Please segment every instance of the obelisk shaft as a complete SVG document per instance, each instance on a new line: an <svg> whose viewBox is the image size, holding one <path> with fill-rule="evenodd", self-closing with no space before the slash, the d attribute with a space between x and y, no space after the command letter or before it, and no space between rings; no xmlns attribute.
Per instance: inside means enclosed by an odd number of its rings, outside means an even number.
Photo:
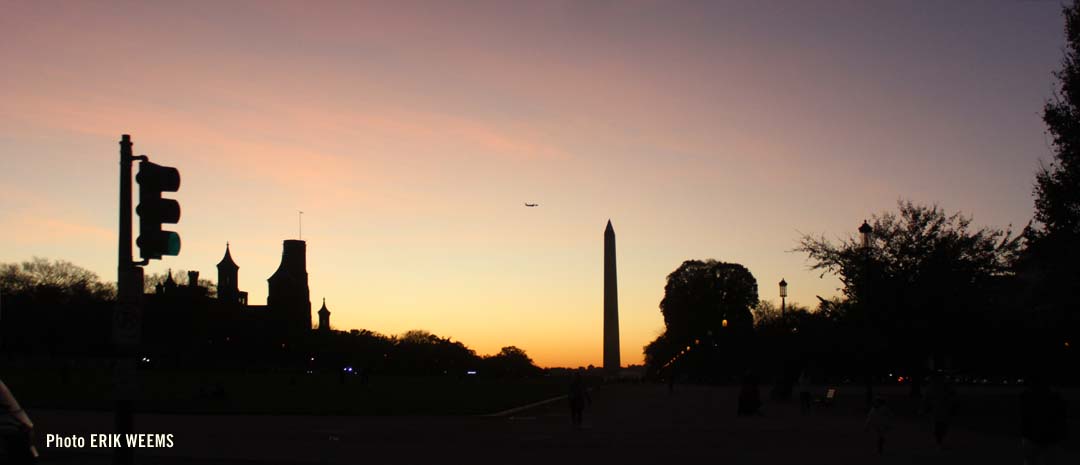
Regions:
<svg viewBox="0 0 1080 465"><path fill-rule="evenodd" d="M603 366L605 371L609 373L617 373L621 365L620 360L617 281L616 272L616 247L614 230L609 219L604 235L604 319Z"/></svg>

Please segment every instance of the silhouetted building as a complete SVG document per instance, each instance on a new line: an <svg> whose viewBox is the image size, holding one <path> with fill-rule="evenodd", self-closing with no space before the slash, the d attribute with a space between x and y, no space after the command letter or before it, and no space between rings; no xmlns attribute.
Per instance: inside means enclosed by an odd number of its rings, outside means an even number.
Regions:
<svg viewBox="0 0 1080 465"><path fill-rule="evenodd" d="M227 303L245 305L247 304L247 292L240 291L238 288L238 266L234 261L231 254L228 242L223 259L217 265L218 272L217 295L218 300Z"/></svg>
<svg viewBox="0 0 1080 465"><path fill-rule="evenodd" d="M249 305L247 293L238 289L238 267L227 244L223 259L217 264L218 272L217 297L210 297L209 288L199 285L199 272L189 272L186 286L177 284L170 271L165 280L156 286L154 294L147 294L144 315L144 341L147 352L181 364L201 360L202 366L225 357L233 360L244 359L246 364L281 363L280 359L268 360L265 356L270 348L282 349L304 340L313 329L306 266L306 243L298 240L285 240L283 246L281 263L268 282L267 305ZM320 315L320 330L330 332L329 313L324 302Z"/></svg>
<svg viewBox="0 0 1080 465"><path fill-rule="evenodd" d="M615 235L610 219L604 232L604 330L603 353L603 365L605 372L613 374L618 373L621 366L620 356L617 286L616 267L616 254Z"/></svg>
<svg viewBox="0 0 1080 465"><path fill-rule="evenodd" d="M312 325L308 281L308 275L306 269L306 243L301 240L284 240L281 262L276 272L268 279L269 289L267 304L272 319L281 324L286 333L296 333L312 330Z"/></svg>
<svg viewBox="0 0 1080 465"><path fill-rule="evenodd" d="M167 273L167 277L165 281L156 285L155 288L156 293L160 295L173 292L176 290L177 286L176 282L172 279L171 268Z"/></svg>
<svg viewBox="0 0 1080 465"><path fill-rule="evenodd" d="M318 312L319 320L319 324L318 329L320 333L327 333L331 330L330 323L330 312L326 306L325 298L324 297L322 306Z"/></svg>

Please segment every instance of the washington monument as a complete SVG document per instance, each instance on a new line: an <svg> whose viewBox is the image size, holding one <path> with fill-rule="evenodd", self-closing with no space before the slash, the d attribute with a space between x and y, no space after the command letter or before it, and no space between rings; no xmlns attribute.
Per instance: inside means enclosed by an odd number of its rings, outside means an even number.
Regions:
<svg viewBox="0 0 1080 465"><path fill-rule="evenodd" d="M609 219L604 234L604 316L603 369L609 373L617 373L620 368L620 359L617 282L616 271L616 252L615 235L612 225Z"/></svg>

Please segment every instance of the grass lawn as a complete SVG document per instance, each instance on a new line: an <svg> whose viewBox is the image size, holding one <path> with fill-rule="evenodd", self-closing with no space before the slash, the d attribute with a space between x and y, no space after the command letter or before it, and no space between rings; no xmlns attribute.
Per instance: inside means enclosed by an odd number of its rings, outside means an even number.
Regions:
<svg viewBox="0 0 1080 465"><path fill-rule="evenodd" d="M238 373L147 370L139 372L139 393L136 400L137 411L163 413L325 414L366 415L470 415L491 413L564 394L569 380L555 377L515 380L503 380L464 376L420 377L372 376L364 386L358 376L348 376L343 384L337 374ZM98 369L69 369L66 375L60 370L46 370L29 368L4 369L2 379L26 408L83 409L113 409L113 374L111 368Z"/></svg>

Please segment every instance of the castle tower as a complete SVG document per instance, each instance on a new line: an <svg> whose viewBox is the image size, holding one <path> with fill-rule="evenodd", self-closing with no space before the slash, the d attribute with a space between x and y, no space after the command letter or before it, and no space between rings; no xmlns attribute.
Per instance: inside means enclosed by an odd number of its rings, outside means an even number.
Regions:
<svg viewBox="0 0 1080 465"><path fill-rule="evenodd" d="M274 324L285 333L293 334L310 331L312 327L311 310L308 282L308 275L306 269L306 243L301 240L284 240L282 259L278 269L268 280L269 290L267 302Z"/></svg>
<svg viewBox="0 0 1080 465"><path fill-rule="evenodd" d="M323 298L323 303L321 308L318 312L319 320L319 324L318 329L320 333L329 333L330 329L330 312L326 306L325 298Z"/></svg>
<svg viewBox="0 0 1080 465"><path fill-rule="evenodd" d="M604 329L603 352L603 366L605 371L609 373L617 373L621 366L620 359L619 329L618 316L618 302L616 268L616 250L615 235L612 225L609 219L604 234Z"/></svg>
<svg viewBox="0 0 1080 465"><path fill-rule="evenodd" d="M164 292L169 293L173 293L176 289L178 285L173 279L170 268L167 273L167 277L163 285Z"/></svg>
<svg viewBox="0 0 1080 465"><path fill-rule="evenodd" d="M229 249L228 242L223 259L217 265L218 272L217 295L219 300L231 303L238 303L240 295L238 288L238 265L234 262Z"/></svg>

